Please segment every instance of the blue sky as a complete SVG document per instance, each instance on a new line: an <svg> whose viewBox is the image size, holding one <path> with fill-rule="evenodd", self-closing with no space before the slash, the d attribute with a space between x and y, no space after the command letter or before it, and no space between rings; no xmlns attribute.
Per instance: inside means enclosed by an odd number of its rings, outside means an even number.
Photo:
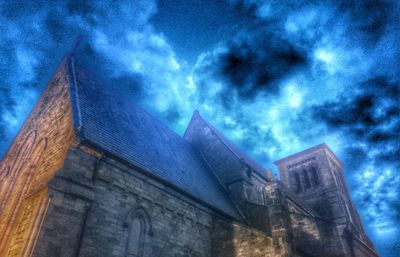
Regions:
<svg viewBox="0 0 400 257"><path fill-rule="evenodd" d="M347 182L368 232L382 256L398 256L400 251L400 205L399 201L400 181L400 104L400 48L398 42L400 26L400 4L396 1L284 1L238 0L216 1L87 1L83 4L76 1L3 1L0 5L1 54L0 65L0 155L4 153L26 117L51 74L79 34L85 38L78 51L80 60L101 78L132 95L139 105L150 111L181 135L195 109L266 167L272 167L273 161L325 141L344 162Z"/></svg>

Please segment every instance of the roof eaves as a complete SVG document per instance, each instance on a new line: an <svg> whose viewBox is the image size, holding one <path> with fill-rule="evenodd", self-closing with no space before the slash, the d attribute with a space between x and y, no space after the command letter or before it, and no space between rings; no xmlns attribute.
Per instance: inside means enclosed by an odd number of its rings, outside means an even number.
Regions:
<svg viewBox="0 0 400 257"><path fill-rule="evenodd" d="M80 143L81 145L85 145L92 148L97 151L101 152L102 156L106 156L113 160L114 160L126 166L134 169L142 174L151 178L173 189L187 197L198 202L203 204L209 208L219 213L223 216L232 218L237 221L243 222L243 214L238 210L236 205L232 202L234 208L237 212L238 216L236 217L228 212L216 207L216 206L196 196L174 184L154 174L145 168L135 164L130 161L107 150L102 147L98 144L87 139L83 139Z"/></svg>

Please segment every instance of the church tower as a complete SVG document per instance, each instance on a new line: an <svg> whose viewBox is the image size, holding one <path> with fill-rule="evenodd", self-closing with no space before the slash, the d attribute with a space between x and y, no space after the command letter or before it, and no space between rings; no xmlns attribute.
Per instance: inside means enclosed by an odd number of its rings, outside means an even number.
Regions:
<svg viewBox="0 0 400 257"><path fill-rule="evenodd" d="M282 183L320 214L324 220L335 223L340 232L346 230L369 246L370 243L363 229L359 215L350 197L343 175L343 164L339 159L326 144L321 144L314 147L279 160L275 162L279 169Z"/></svg>

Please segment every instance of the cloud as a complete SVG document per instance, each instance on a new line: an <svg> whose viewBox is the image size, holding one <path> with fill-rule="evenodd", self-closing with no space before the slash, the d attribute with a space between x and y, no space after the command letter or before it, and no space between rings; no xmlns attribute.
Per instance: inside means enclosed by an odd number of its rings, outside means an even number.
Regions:
<svg viewBox="0 0 400 257"><path fill-rule="evenodd" d="M316 111L319 118L323 120L331 127L348 129L354 136L358 140L364 140L372 144L378 144L389 140L395 137L398 132L398 128L400 120L400 107L397 102L400 96L400 91L399 82L393 81L386 77L374 77L342 93L339 98L335 101L325 103L320 107L316 107Z"/></svg>

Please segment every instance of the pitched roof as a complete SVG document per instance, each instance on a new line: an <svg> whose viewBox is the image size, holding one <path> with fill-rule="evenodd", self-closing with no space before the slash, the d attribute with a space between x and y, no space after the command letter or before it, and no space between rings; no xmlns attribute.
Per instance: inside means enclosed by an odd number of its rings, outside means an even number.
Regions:
<svg viewBox="0 0 400 257"><path fill-rule="evenodd" d="M88 73L78 65L71 58L68 62L68 68L71 84L71 95L73 107L74 122L78 136L94 144L106 152L132 164L175 187L191 196L236 219L241 221L241 216L227 194L212 173L205 165L199 153L185 140L135 104L132 99L111 87L97 81Z"/></svg>
<svg viewBox="0 0 400 257"><path fill-rule="evenodd" d="M248 165L261 176L261 177L266 178L266 171L268 170L263 167L257 162L251 158L246 154L234 143L224 135L217 129L202 117L200 115L198 111L196 110L193 115L191 122L191 124L194 119L194 118L198 118L206 124L206 126L210 128L219 139L238 159L242 161ZM190 123L189 126L191 125Z"/></svg>

